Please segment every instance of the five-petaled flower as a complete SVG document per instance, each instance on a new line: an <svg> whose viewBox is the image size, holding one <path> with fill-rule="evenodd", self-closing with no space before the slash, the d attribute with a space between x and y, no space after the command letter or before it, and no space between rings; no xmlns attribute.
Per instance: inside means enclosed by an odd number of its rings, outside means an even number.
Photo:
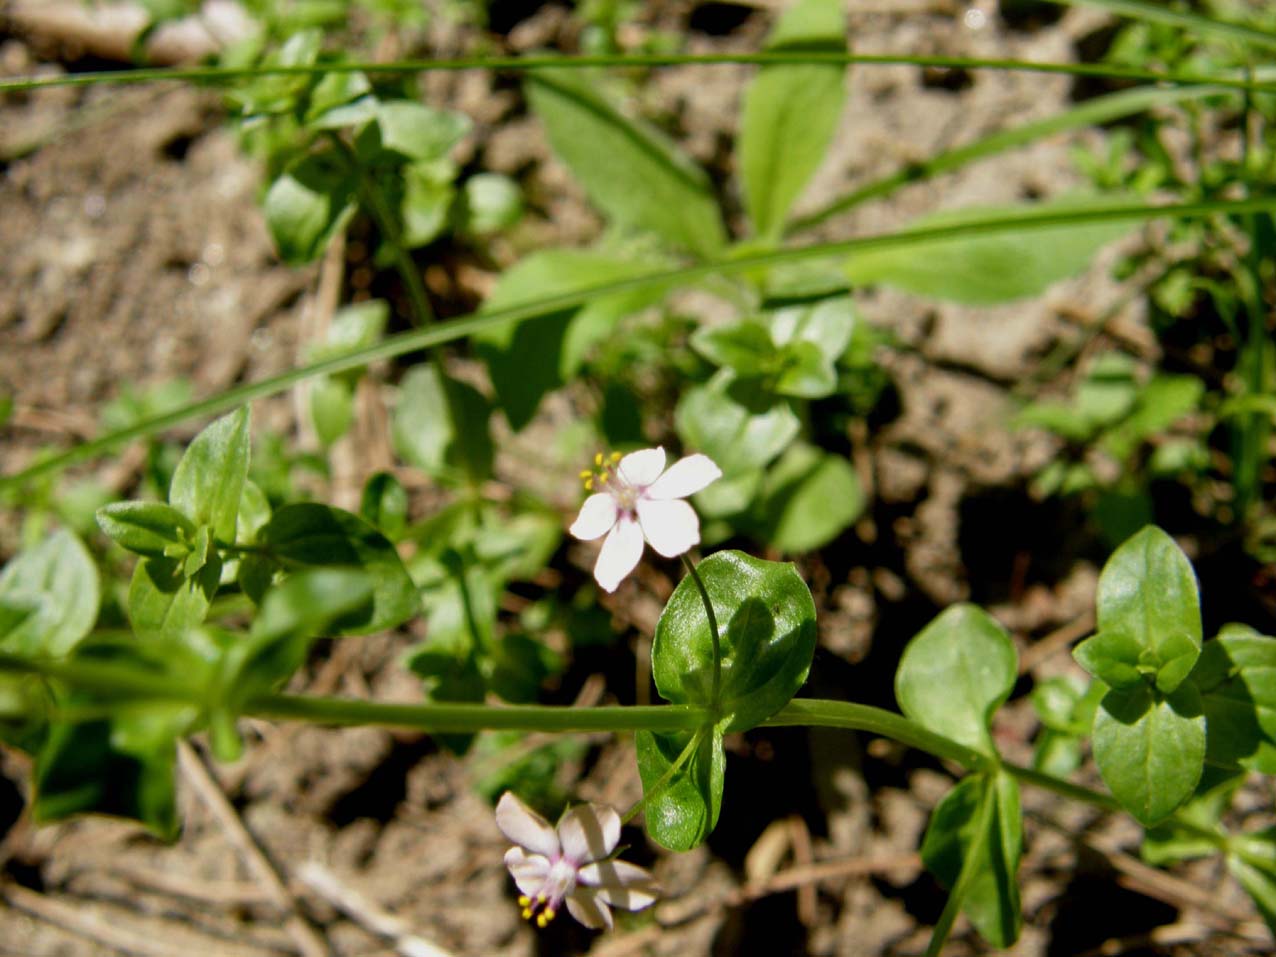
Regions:
<svg viewBox="0 0 1276 957"><path fill-rule="evenodd" d="M587 927L612 929L613 920L609 905L637 911L652 904L658 895L654 880L646 869L610 857L620 839L621 819L612 807L594 804L581 805L564 812L556 829L519 800L512 792L504 793L496 806L496 822L503 834L517 845L506 852L504 861L520 891L519 903L524 917L544 928L565 903L571 915Z"/></svg>
<svg viewBox="0 0 1276 957"><path fill-rule="evenodd" d="M717 465L706 455L696 454L684 457L665 470L666 456L662 446L605 458L600 454L594 459L599 472L581 472L587 490L598 490L586 499L570 531L577 539L592 540L607 534L593 572L601 588L612 593L638 563L642 555L644 538L661 556L674 557L683 554L700 541L699 524L695 511L683 498L700 491L723 474Z"/></svg>

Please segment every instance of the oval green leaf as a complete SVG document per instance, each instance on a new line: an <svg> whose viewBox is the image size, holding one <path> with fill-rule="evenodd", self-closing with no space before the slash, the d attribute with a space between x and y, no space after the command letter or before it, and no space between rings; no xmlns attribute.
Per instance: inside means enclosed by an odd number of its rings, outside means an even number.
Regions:
<svg viewBox="0 0 1276 957"><path fill-rule="evenodd" d="M737 551L721 551L705 559L697 566L720 630L722 660L719 713L725 721L723 731L744 730L755 726L786 705L807 677L816 642L815 607L809 590L792 564L763 561ZM674 703L688 703L713 708L713 641L706 612L694 580L689 575L681 581L668 602L655 631L652 654L654 679L662 697Z"/></svg>
<svg viewBox="0 0 1276 957"><path fill-rule="evenodd" d="M993 756L996 752L989 731L990 718L1010 694L1017 676L1017 655L1010 637L999 623L980 608L962 603L945 610L908 643L896 674L895 691L902 712L928 729Z"/></svg>

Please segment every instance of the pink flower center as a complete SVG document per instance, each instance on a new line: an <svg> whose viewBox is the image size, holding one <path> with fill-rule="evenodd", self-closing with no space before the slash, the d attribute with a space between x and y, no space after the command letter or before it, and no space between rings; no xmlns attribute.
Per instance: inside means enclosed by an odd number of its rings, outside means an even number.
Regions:
<svg viewBox="0 0 1276 957"><path fill-rule="evenodd" d="M525 919L532 920L540 927L545 927L558 913L565 898L575 887L579 867L567 857L559 856L552 861L550 869L540 888L534 895L520 897L519 902L523 909L521 914Z"/></svg>

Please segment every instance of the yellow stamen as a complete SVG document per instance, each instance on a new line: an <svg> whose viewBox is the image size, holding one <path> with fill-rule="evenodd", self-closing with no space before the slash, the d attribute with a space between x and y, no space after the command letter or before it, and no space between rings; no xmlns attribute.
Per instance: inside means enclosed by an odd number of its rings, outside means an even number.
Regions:
<svg viewBox="0 0 1276 957"><path fill-rule="evenodd" d="M594 481L591 475L591 477L584 480L584 489L587 491L592 491L594 486Z"/></svg>
<svg viewBox="0 0 1276 957"><path fill-rule="evenodd" d="M556 911L551 907L547 907L543 912L545 917L547 921L553 920L556 915Z"/></svg>
<svg viewBox="0 0 1276 957"><path fill-rule="evenodd" d="M604 463L604 456L602 452L597 452L595 458L595 465L601 467Z"/></svg>
<svg viewBox="0 0 1276 957"><path fill-rule="evenodd" d="M530 919L533 915L533 910L529 907L524 907L521 912L521 917L524 919Z"/></svg>
<svg viewBox="0 0 1276 957"><path fill-rule="evenodd" d="M592 477L593 473L589 470L582 470L579 474L579 478L586 479Z"/></svg>
<svg viewBox="0 0 1276 957"><path fill-rule="evenodd" d="M525 908L529 907L531 903L531 898L525 895L522 895L518 897L517 901L520 907Z"/></svg>
<svg viewBox="0 0 1276 957"><path fill-rule="evenodd" d="M608 480L609 476L606 472L598 474L598 481L600 485L605 484Z"/></svg>
<svg viewBox="0 0 1276 957"><path fill-rule="evenodd" d="M622 457L621 453L617 452L613 452L610 457L611 463L618 463Z"/></svg>

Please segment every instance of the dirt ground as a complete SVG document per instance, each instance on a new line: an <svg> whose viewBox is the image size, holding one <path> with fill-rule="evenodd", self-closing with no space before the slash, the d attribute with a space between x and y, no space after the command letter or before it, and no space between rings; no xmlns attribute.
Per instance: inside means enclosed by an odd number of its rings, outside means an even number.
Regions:
<svg viewBox="0 0 1276 957"><path fill-rule="evenodd" d="M663 853L630 827L631 857L654 868L666 893L659 905L600 937L562 919L541 933L519 920L490 806L472 790L489 757L454 758L427 738L372 729L338 731L252 723L246 758L211 770L198 740L180 761L184 833L165 847L131 824L92 818L36 829L24 813L29 768L17 752L0 752L0 955L457 955L905 955L922 953L944 897L915 855L929 812L952 778L937 762L843 733L770 730L730 739L722 822L706 846L682 856ZM10 95L0 103L0 389L16 400L0 449L0 470L13 471L39 446L93 435L99 407L125 390L186 376L198 396L290 368L356 267L337 258L303 271L278 265L256 203L261 178L228 131L215 93L166 86ZM1035 680L1070 669L1067 645L1087 633L1101 548L1069 507L1032 501L1026 480L1053 452L1049 442L1006 429L1015 384L1052 345L1080 339L1087 319L1115 300L1108 255L1085 276L1059 284L1040 300L990 310L937 306L887 292L861 296L862 316L894 333L900 345L881 356L893 384L890 406L856 442L856 466L874 498L869 514L833 546L801 564L821 608L821 641L806 694L892 706L889 681L902 644L945 604L968 598L986 604L1017 636L1026 672L996 731L1008 757L1027 762L1036 722L1024 696ZM1140 863L1134 826L1027 790L1021 955L1269 953L1272 945L1247 898L1211 863L1164 874ZM907 161L1063 107L1074 93L1066 77L857 69L834 152L803 200L807 208ZM849 1L854 49L1067 59L1104 21L1088 11L1006 20L991 2ZM429 100L474 114L473 162L519 177L535 210L520 242L585 242L600 226L507 81L468 73L429 78ZM829 238L889 228L935 208L1057 194L1077 182L1062 137L905 191L823 228ZM649 91L693 155L725 182L743 68L659 71ZM312 691L413 701L421 691L398 657L421 634L419 621L398 634L330 644L295 685ZM771 4L647 4L636 28L689 32L689 51L756 49L765 33ZM675 569L653 566L606 603L620 636L605 671L635 674ZM558 771L577 798L627 806L641 795L630 742L602 737ZM442 310L461 311L492 279L491 265L445 248L418 257ZM575 29L564 7L509 3L508 49L572 45ZM0 69L9 74L93 67L56 41L0 32ZM336 504L387 456L373 397L330 492ZM583 660L562 681L566 700L632 699L632 690L602 685ZM255 408L258 425L311 442L291 397ZM102 466L103 481L121 497L134 488L140 461L128 452ZM543 456L527 439L502 453L506 476ZM1150 357L1156 348L1133 307L1116 322ZM963 921L945 954L986 952ZM591 551L567 545L554 563L579 574ZM453 27L437 26L427 42L446 53L460 42ZM1272 795L1245 792L1239 814L1263 815ZM14 548L15 524L0 523L4 556ZM560 492L566 525L573 489ZM496 261L516 252L497 243Z"/></svg>

